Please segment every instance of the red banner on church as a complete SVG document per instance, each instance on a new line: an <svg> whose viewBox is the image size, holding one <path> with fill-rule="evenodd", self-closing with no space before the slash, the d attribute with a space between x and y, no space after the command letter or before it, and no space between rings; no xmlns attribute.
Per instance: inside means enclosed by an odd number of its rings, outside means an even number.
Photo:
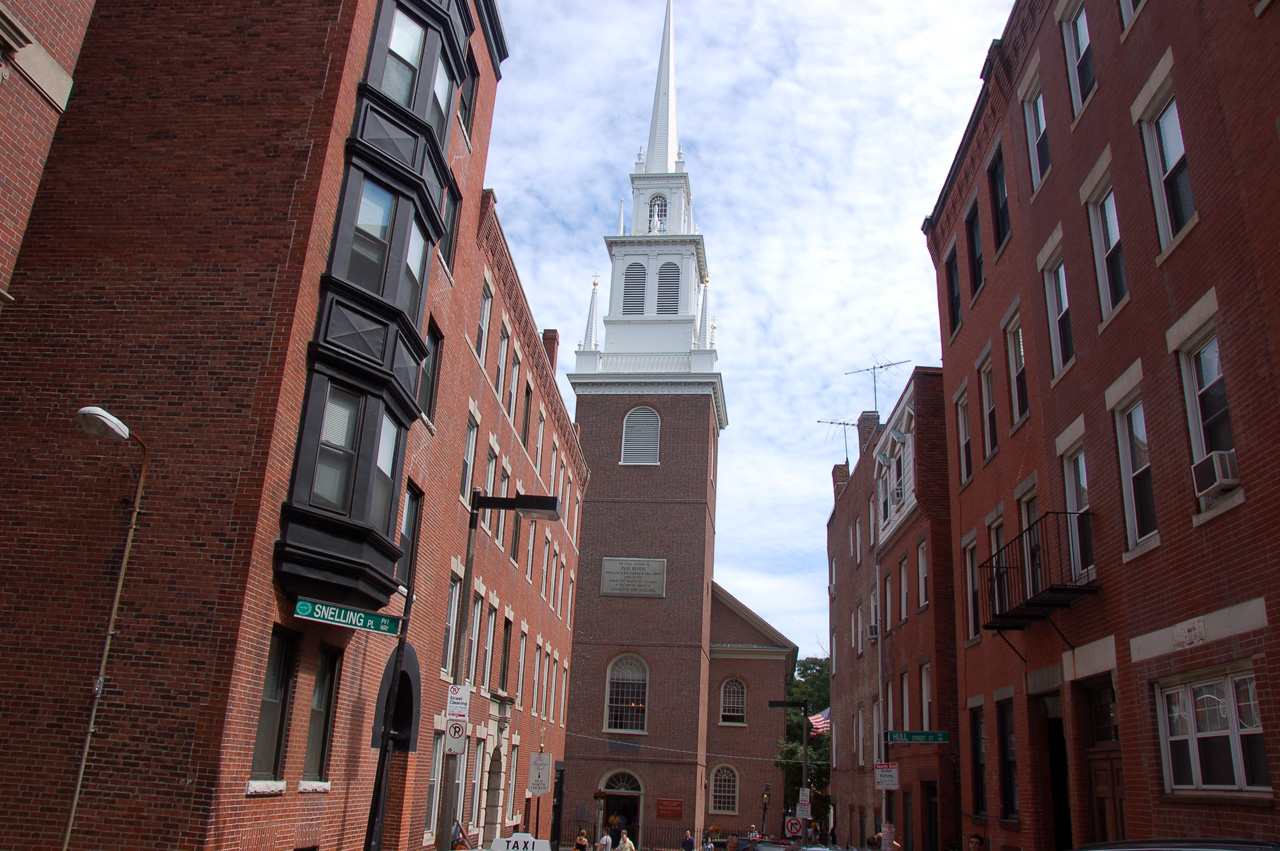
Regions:
<svg viewBox="0 0 1280 851"><path fill-rule="evenodd" d="M683 819L683 800L679 799L657 799L656 804L656 815L658 819L679 820Z"/></svg>

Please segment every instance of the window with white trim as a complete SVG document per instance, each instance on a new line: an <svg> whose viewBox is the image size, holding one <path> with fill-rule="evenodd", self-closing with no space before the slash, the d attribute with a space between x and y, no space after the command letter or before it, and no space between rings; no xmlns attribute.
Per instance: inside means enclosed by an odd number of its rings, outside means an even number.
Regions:
<svg viewBox="0 0 1280 851"><path fill-rule="evenodd" d="M854 548L855 564L860 565L862 561L862 549L861 538L862 540L860 517L855 518L854 525L855 549Z"/></svg>
<svg viewBox="0 0 1280 851"><path fill-rule="evenodd" d="M519 763L519 745L512 745L510 753L508 772L506 817L508 821L513 820L514 816L515 796L516 792L517 774Z"/></svg>
<svg viewBox="0 0 1280 851"><path fill-rule="evenodd" d="M899 614L900 620L906 620L908 616L909 606L909 579L907 558L902 558L899 564Z"/></svg>
<svg viewBox="0 0 1280 851"><path fill-rule="evenodd" d="M608 669L606 705L606 731L646 731L646 714L648 667L641 658L633 654L623 654L613 660Z"/></svg>
<svg viewBox="0 0 1280 851"><path fill-rule="evenodd" d="M468 421L463 463L461 472L460 489L460 496L470 504L471 492L472 471L478 434L478 424L472 417Z"/></svg>
<svg viewBox="0 0 1280 851"><path fill-rule="evenodd" d="M1012 419L1016 425L1029 411L1029 395L1025 356L1024 339L1019 316L1015 315L1006 328L1006 340L1011 388Z"/></svg>
<svg viewBox="0 0 1280 851"><path fill-rule="evenodd" d="M853 624L855 646L858 654L862 653L864 649L864 630L863 611L860 603L855 612Z"/></svg>
<svg viewBox="0 0 1280 851"><path fill-rule="evenodd" d="M892 624L892 612L891 608L893 600L892 587L892 579L891 574L886 574L884 581L883 609L884 619L884 624L883 631L887 634Z"/></svg>
<svg viewBox="0 0 1280 851"><path fill-rule="evenodd" d="M1036 90L1022 103L1026 125L1033 190L1038 188L1049 170L1051 164L1048 143L1043 92L1037 84Z"/></svg>
<svg viewBox="0 0 1280 851"><path fill-rule="evenodd" d="M498 512L498 520L495 535L495 541L500 549L504 547L507 511L503 510ZM499 492L500 497L507 499L510 485L510 473L505 467L501 472ZM512 520L518 526L520 516L516 515ZM517 537L513 529L513 540Z"/></svg>
<svg viewBox="0 0 1280 851"><path fill-rule="evenodd" d="M1145 142L1161 247L1166 249L1196 213L1185 148L1176 99L1170 97L1159 110L1142 119L1141 126Z"/></svg>
<svg viewBox="0 0 1280 851"><path fill-rule="evenodd" d="M1099 200L1089 205L1089 212L1102 310L1104 318L1112 313L1128 293L1121 240L1114 191L1108 187Z"/></svg>
<svg viewBox="0 0 1280 851"><path fill-rule="evenodd" d="M993 364L992 360L987 360L980 369L980 379L983 413L983 425L985 457L990 457L998 448L999 443L996 404L996 396Z"/></svg>
<svg viewBox="0 0 1280 851"><path fill-rule="evenodd" d="M1076 579L1093 567L1094 561L1090 514L1085 513L1089 510L1089 500L1085 456L1082 449L1077 449L1064 455L1064 476L1067 510L1077 514L1070 518L1070 539L1073 574Z"/></svg>
<svg viewBox="0 0 1280 851"><path fill-rule="evenodd" d="M920 668L922 715L922 730L932 730L932 703L933 703L931 669L930 664L922 664Z"/></svg>
<svg viewBox="0 0 1280 851"><path fill-rule="evenodd" d="M742 680L735 678L731 678L723 683L721 689L721 724L745 724L746 696L746 687Z"/></svg>
<svg viewBox="0 0 1280 851"><path fill-rule="evenodd" d="M1061 372L1074 356L1074 348L1065 267L1062 261L1058 260L1047 268L1044 275L1048 313L1048 322L1055 375Z"/></svg>
<svg viewBox="0 0 1280 851"><path fill-rule="evenodd" d="M449 675L453 673L453 637L457 624L457 609L461 586L461 580L454 576L450 581L446 613L441 666L442 671Z"/></svg>
<svg viewBox="0 0 1280 851"><path fill-rule="evenodd" d="M971 296L975 296L984 284L985 279L979 210L976 201L965 219L965 226L969 256Z"/></svg>
<svg viewBox="0 0 1280 851"><path fill-rule="evenodd" d="M487 452L484 488L483 492L485 496L493 496L498 457L495 451L491 449ZM490 528L492 513L492 509L486 509L482 512L481 519L481 523L485 529Z"/></svg>
<svg viewBox="0 0 1280 851"><path fill-rule="evenodd" d="M622 444L621 464L659 464L660 428L660 419L658 414L652 407L640 406L629 411L624 418Z"/></svg>
<svg viewBox="0 0 1280 851"><path fill-rule="evenodd" d="M722 765L714 770L712 778L712 798L710 812L732 814L737 812L738 782L738 772L730 766Z"/></svg>
<svg viewBox="0 0 1280 851"><path fill-rule="evenodd" d="M1121 10L1122 24L1127 27L1135 14L1142 5L1143 0L1119 0L1119 4Z"/></svg>
<svg viewBox="0 0 1280 851"><path fill-rule="evenodd" d="M1074 114L1078 114L1096 85L1090 37L1084 5L1080 2L1075 13L1062 23L1065 45L1071 94Z"/></svg>
<svg viewBox="0 0 1280 851"><path fill-rule="evenodd" d="M859 767L865 765L865 752L864 748L865 736L864 710L860 707L857 712L856 729L856 744L858 763Z"/></svg>
<svg viewBox="0 0 1280 851"><path fill-rule="evenodd" d="M655 195L649 201L649 233L667 233L668 204L667 198L662 195Z"/></svg>
<svg viewBox="0 0 1280 851"><path fill-rule="evenodd" d="M443 759L443 753L444 733L436 732L433 736L427 795L429 804L426 815L425 832L430 833L434 832L436 815L439 805L440 778Z"/></svg>
<svg viewBox="0 0 1280 851"><path fill-rule="evenodd" d="M501 404L505 389L507 356L510 343L510 333L504 324L500 329L500 335L498 355L494 380L494 390Z"/></svg>
<svg viewBox="0 0 1280 851"><path fill-rule="evenodd" d="M536 717L539 713L539 691L541 680L543 650L540 642L535 648L535 652L532 666L533 672L530 714Z"/></svg>
<svg viewBox="0 0 1280 851"><path fill-rule="evenodd" d="M926 545L923 541L917 544L917 573L919 605L922 607L929 602L928 579L928 563L926 555Z"/></svg>
<svg viewBox="0 0 1280 851"><path fill-rule="evenodd" d="M475 340L475 351L482 367L486 364L486 349L487 331L491 315L493 296L492 290L487 280L482 288L481 305Z"/></svg>
<svg viewBox="0 0 1280 851"><path fill-rule="evenodd" d="M1222 676L1215 676L1158 688L1158 706L1165 787L1167 791L1198 790L1231 791L1272 790L1261 722L1256 679L1251 670Z"/></svg>
<svg viewBox="0 0 1280 851"><path fill-rule="evenodd" d="M910 687L909 672L903 672L900 677L900 681L902 705L902 730L911 730L910 711Z"/></svg>
<svg viewBox="0 0 1280 851"><path fill-rule="evenodd" d="M1184 374L1191 398L1192 446L1196 461L1213 451L1232 451L1234 447L1225 383L1219 352L1218 338L1216 334L1200 341L1194 348L1181 353Z"/></svg>
<svg viewBox="0 0 1280 851"><path fill-rule="evenodd" d="M1120 448L1120 457L1128 544L1130 548L1157 531L1154 495L1143 404L1140 399L1117 413L1117 426Z"/></svg>
<svg viewBox="0 0 1280 851"><path fill-rule="evenodd" d="M980 588L977 573L977 561L976 546L971 544L964 549L963 555L968 595L967 637L971 639L979 636L981 615L980 604Z"/></svg>
<svg viewBox="0 0 1280 851"><path fill-rule="evenodd" d="M960 479L962 483L967 482L973 475L970 429L967 396L963 396L956 402L957 432L959 444L959 465Z"/></svg>
<svg viewBox="0 0 1280 851"><path fill-rule="evenodd" d="M518 659L518 666L516 696L516 706L523 706L523 686L526 663L528 635L527 632L522 632L520 637Z"/></svg>
<svg viewBox="0 0 1280 851"><path fill-rule="evenodd" d="M485 765L486 739L477 738L473 763L470 796L471 805L470 812L470 824L478 826L482 825L483 811L481 807L482 779L484 775Z"/></svg>

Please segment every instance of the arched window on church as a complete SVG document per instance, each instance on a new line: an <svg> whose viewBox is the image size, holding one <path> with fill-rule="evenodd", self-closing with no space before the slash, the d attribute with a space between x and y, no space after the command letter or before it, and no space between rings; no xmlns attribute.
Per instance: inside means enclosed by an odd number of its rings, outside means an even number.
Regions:
<svg viewBox="0 0 1280 851"><path fill-rule="evenodd" d="M666 262L660 267L658 276L657 309L657 314L677 314L679 309L680 272L678 264L671 262Z"/></svg>
<svg viewBox="0 0 1280 851"><path fill-rule="evenodd" d="M721 724L745 724L745 698L746 688L742 680L733 677L723 683L721 689Z"/></svg>
<svg viewBox="0 0 1280 851"><path fill-rule="evenodd" d="M660 429L660 418L655 410L644 405L633 409L624 417L621 464L659 464Z"/></svg>
<svg viewBox="0 0 1280 851"><path fill-rule="evenodd" d="M628 265L624 273L623 300L622 314L627 315L643 315L645 305L646 270L644 265L639 263L633 263Z"/></svg>
<svg viewBox="0 0 1280 851"><path fill-rule="evenodd" d="M649 233L667 233L667 200L665 196L656 195L651 198L649 206Z"/></svg>
<svg viewBox="0 0 1280 851"><path fill-rule="evenodd" d="M616 731L646 731L647 666L641 658L633 654L625 654L616 658L609 667L608 678L606 729Z"/></svg>
<svg viewBox="0 0 1280 851"><path fill-rule="evenodd" d="M722 765L714 770L712 776L712 797L710 811L718 813L737 813L738 781L738 773L732 766Z"/></svg>

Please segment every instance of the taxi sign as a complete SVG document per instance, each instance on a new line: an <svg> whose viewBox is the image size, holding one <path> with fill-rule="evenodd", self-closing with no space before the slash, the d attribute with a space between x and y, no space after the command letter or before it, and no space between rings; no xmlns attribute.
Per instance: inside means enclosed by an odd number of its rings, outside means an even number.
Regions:
<svg viewBox="0 0 1280 851"><path fill-rule="evenodd" d="M552 851L549 840L536 838L527 833L514 833L508 837L495 836L488 851Z"/></svg>

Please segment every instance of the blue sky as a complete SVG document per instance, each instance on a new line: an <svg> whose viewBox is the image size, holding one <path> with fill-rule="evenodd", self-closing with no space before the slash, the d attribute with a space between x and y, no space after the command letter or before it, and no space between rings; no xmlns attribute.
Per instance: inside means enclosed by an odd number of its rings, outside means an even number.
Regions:
<svg viewBox="0 0 1280 851"><path fill-rule="evenodd" d="M831 467L846 457L841 431L817 421L851 419L873 406L870 377L845 374L880 362L911 361L879 378L879 409L886 417L913 367L941 362L934 275L920 227L937 197L981 85L978 74L990 43L1002 30L1013 0L789 0L674 0L678 122L694 196L694 215L706 243L719 356L730 420L721 440L715 571L717 581L800 645L801 656L828 655L826 524L832 505ZM630 196L628 174L647 133L666 0L499 0L512 56L503 64L486 175L536 320L561 332L560 387L571 409L575 398L564 376L583 333L593 274L608 282L609 263L602 236L616 231L619 200Z"/></svg>

